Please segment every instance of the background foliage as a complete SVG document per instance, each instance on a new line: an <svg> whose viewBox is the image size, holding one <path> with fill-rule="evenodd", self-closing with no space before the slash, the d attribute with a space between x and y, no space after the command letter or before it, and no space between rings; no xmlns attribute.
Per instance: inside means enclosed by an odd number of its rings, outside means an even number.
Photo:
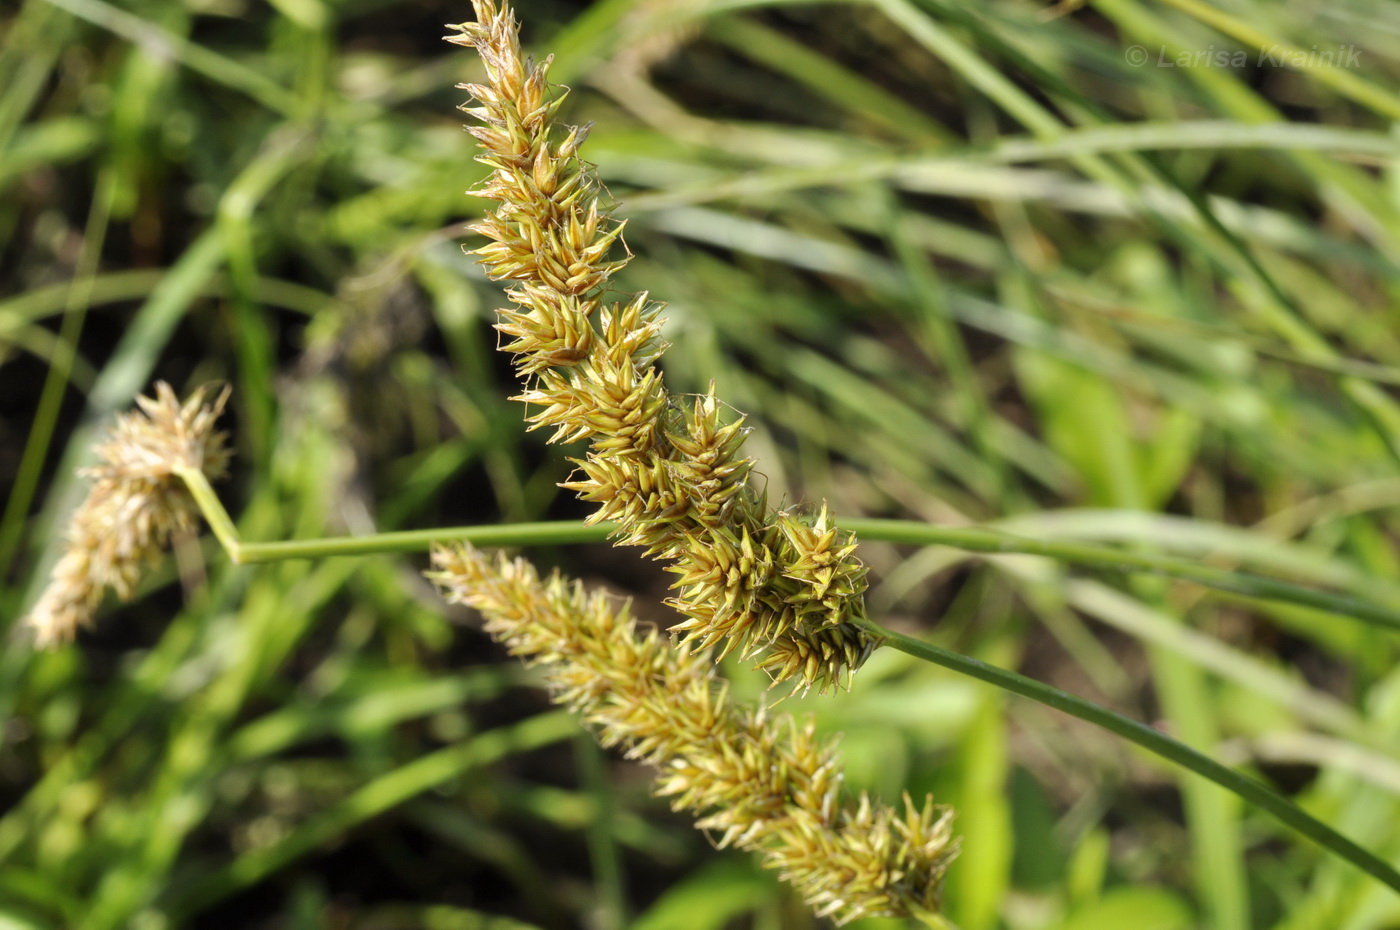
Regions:
<svg viewBox="0 0 1400 930"><path fill-rule="evenodd" d="M567 117L595 123L586 151L619 202L636 258L618 282L669 301L670 386L717 393L751 416L751 444L774 497L829 501L835 513L988 523L1036 538L1098 541L1258 570L1397 605L1400 191L1391 121L1400 118L1400 9L1378 1L1102 0L1091 5L903 0L821 5L727 0L526 0L526 39L557 56L554 78L574 87ZM10 488L0 526L0 617L10 624L37 595L80 487L71 476L102 422L160 376L183 388L216 378L234 384L235 478L220 489L250 540L583 515L556 487L570 466L524 428L489 326L497 292L457 247L482 169L453 109L479 64L437 38L471 10L424 0L30 0L0 13L0 481ZM720 853L648 794L648 774L598 752L465 617L451 615L417 574L423 560L382 557L233 568L209 542L188 541L133 605L115 605L78 647L37 655L16 635L0 657L0 927L804 927L816 922L746 856ZM843 732L849 782L893 799L905 788L957 804L964 851L946 887L947 912L965 930L1378 929L1400 925L1400 899L1215 790L1058 714L890 652L876 655L848 694L802 702L824 729ZM1334 614L1243 601L1160 579L1101 575L1036 558L869 545L873 610L891 625L1100 700L1269 779L1317 815L1388 858L1400 851L1400 686L1391 636ZM629 551L598 546L532 554L627 593L659 623L665 579ZM1288 49L1347 52L1345 67L1281 62ZM737 690L756 698L764 683L736 668Z"/></svg>

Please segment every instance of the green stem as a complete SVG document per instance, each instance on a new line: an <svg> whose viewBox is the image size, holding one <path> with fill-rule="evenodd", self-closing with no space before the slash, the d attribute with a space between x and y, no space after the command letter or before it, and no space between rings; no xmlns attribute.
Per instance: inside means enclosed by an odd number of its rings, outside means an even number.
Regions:
<svg viewBox="0 0 1400 930"><path fill-rule="evenodd" d="M584 788L594 801L596 814L587 824L586 835L595 883L598 890L598 907L595 913L596 925L603 930L620 930L627 925L627 897L622 859L614 835L616 808L612 786L608 777L606 754L592 734L580 728L576 740L576 756L579 761Z"/></svg>
<svg viewBox="0 0 1400 930"><path fill-rule="evenodd" d="M232 520L203 473L195 469L179 469L177 474L184 482L222 547L235 565L278 561L425 551L435 542L465 541L483 547L550 545L605 541L613 528L610 524L588 525L580 521L565 521L453 527L381 533L365 536L338 537L270 542L246 542L241 539Z"/></svg>
<svg viewBox="0 0 1400 930"><path fill-rule="evenodd" d="M605 541L613 527L606 524L590 527L581 521L546 522L467 526L424 530L389 532L360 537L343 537L259 543L239 543L242 564L285 560L425 551L434 543L460 541L483 547L554 545Z"/></svg>
<svg viewBox="0 0 1400 930"><path fill-rule="evenodd" d="M243 551L244 547L233 522L202 470L195 468L181 467L174 470L175 475L183 481L211 529L233 563L242 565L246 560Z"/></svg>
<svg viewBox="0 0 1400 930"><path fill-rule="evenodd" d="M889 647L1031 699L1102 728L1136 744L1231 791L1399 893L1400 873L1387 863L1307 813L1260 782L1239 773L1140 722L1040 682L883 627L864 618L856 623Z"/></svg>
<svg viewBox="0 0 1400 930"><path fill-rule="evenodd" d="M1317 55L1315 45L1311 53L1254 27L1251 23L1198 0L1166 0L1167 4L1183 11L1202 22L1274 59L1314 78L1337 92L1391 120L1400 119L1400 99L1383 87L1339 64Z"/></svg>
<svg viewBox="0 0 1400 930"><path fill-rule="evenodd" d="M155 48L193 70L214 81L243 93L269 109L289 116L298 113L302 106L296 96L262 71L215 52L183 36L172 33L149 21L101 0L48 0L52 5L121 37L139 48Z"/></svg>
<svg viewBox="0 0 1400 930"><path fill-rule="evenodd" d="M92 290L109 226L117 182L110 167L99 173L96 194L91 205L75 274L67 290L62 320L36 410L9 496L0 519L0 575L6 572L19 548L26 518L49 451L62 402L68 389L77 354L78 341L84 327Z"/></svg>
<svg viewBox="0 0 1400 930"><path fill-rule="evenodd" d="M1192 581L1203 586L1260 600L1290 603L1354 618L1378 626L1400 630L1400 610L1348 595L1325 592L1260 575L1220 569L1187 560L1079 543L1030 539L979 527L947 527L913 521L885 519L838 518L838 524L865 539L919 545L942 545L965 550L1001 554L1033 554L1092 568L1146 573ZM464 541L479 546L519 546L575 544L605 541L615 527L608 523L590 525L580 521L564 521L436 528L358 536L270 542L244 542L202 472L185 469L179 473L230 559L237 564L422 551L436 542Z"/></svg>
<svg viewBox="0 0 1400 930"><path fill-rule="evenodd" d="M1217 568L1197 562L1144 552L1132 552L1088 544L1033 539L977 527L946 527L912 521L881 519L837 518L837 524L865 539L920 545L943 545L966 550L1002 554L1036 554L1083 566L1120 571L1141 572L1192 581L1203 586L1261 600L1281 601L1349 616L1377 625L1400 631L1400 610L1351 596L1316 590L1262 575Z"/></svg>

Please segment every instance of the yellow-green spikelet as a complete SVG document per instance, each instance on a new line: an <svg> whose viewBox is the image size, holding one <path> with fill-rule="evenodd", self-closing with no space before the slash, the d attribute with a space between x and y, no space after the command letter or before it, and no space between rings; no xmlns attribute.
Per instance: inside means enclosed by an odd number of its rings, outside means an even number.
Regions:
<svg viewBox="0 0 1400 930"><path fill-rule="evenodd" d="M550 58L536 65L521 56L517 26L509 9L490 0L473 0L479 22L459 25L449 41L476 48L487 67L486 83L464 85L478 105L462 107L481 124L470 128L485 152L477 158L493 169L478 195L498 201L496 212L471 227L491 241L475 251L491 277L512 282L506 293L514 306L500 311L499 328L527 386L518 399L532 405L531 428L552 428L552 441L590 440L577 477L564 485L600 506L592 520L618 522L618 542L642 547L680 576L671 603L687 618L674 628L693 646L756 655L774 680L822 690L840 683L867 658L874 642L850 621L864 613L865 568L855 554L853 538L831 526L824 511L814 519L771 509L748 481L753 462L739 453L746 432L712 394L694 398L668 394L655 362L664 350L658 304L645 294L606 303L599 293L630 256L610 261L608 254L621 240L624 224L613 220L602 202L601 187L577 154L587 129L569 128L553 143L554 117L567 92L554 93L547 79Z"/></svg>
<svg viewBox="0 0 1400 930"><path fill-rule="evenodd" d="M654 631L639 636L627 610L556 575L543 581L528 562L500 557L494 563L469 546L437 549L431 575L449 600L473 606L484 614L487 630L526 661L542 665L557 699L578 711L598 732L603 743L660 769L656 792L670 798L674 807L703 814L696 827L709 831L719 845L756 850L822 914L841 921L868 916L930 916L937 913L940 880L956 853L949 811L927 800L919 807L906 795L902 812L873 802L864 793L852 802L841 797L841 775L832 743L819 739L810 723L733 705L709 654L665 645Z"/></svg>

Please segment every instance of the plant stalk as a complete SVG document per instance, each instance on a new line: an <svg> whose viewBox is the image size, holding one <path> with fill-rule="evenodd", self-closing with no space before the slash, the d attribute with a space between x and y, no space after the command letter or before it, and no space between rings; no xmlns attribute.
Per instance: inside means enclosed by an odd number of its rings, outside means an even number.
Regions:
<svg viewBox="0 0 1400 930"><path fill-rule="evenodd" d="M1310 815L1295 804L1258 781L1229 768L1145 724L1061 690L1010 671L885 628L867 619L856 622L884 645L1033 700L1093 724L1127 740L1230 791L1400 893L1400 872L1383 860Z"/></svg>
<svg viewBox="0 0 1400 930"><path fill-rule="evenodd" d="M1182 559L1087 544L1027 538L979 527L950 527L905 520L838 517L837 524L864 539L926 546L937 545L986 553L1039 555L1086 567L1127 572L1139 572L1191 581L1203 586L1257 600L1288 603L1349 617L1377 626L1400 631L1400 609L1348 595L1317 590L1259 574L1222 569ZM587 524L579 520L451 527L380 533L372 535L269 542L244 542L202 472L183 469L180 474L226 553L236 565L274 561L424 551L436 542L466 541L481 547L579 544L605 541L616 527L610 523Z"/></svg>

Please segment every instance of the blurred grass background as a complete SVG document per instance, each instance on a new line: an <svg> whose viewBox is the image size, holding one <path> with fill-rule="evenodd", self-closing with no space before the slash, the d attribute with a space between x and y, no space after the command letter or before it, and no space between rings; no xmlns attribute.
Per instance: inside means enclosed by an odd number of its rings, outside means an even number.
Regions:
<svg viewBox="0 0 1400 930"><path fill-rule="evenodd" d="M618 201L635 258L618 283L670 302L666 372L675 391L716 391L750 416L751 447L775 497L828 500L836 513L992 524L1026 535L1170 552L1400 604L1395 543L1400 475L1400 262L1400 7L1377 0L1158 0L806 3L771 0L521 0L526 38L574 89L565 118L595 123L586 151ZM483 173L454 108L480 63L438 39L471 8L425 0L30 0L0 8L0 486L0 616L11 625L38 594L83 487L72 477L100 425L156 380L232 383L235 477L219 489L250 541L583 515L556 487L569 465L524 426L489 324L498 291L460 250L461 226L488 205L462 195ZM131 606L112 603L76 647L36 655L17 633L0 655L0 928L802 928L821 924L747 856L720 852L648 793L648 773L598 751L466 617L451 615L417 574L425 560L385 557L231 568L215 546L188 541ZM1377 930L1400 927L1400 899L1223 794L1072 720L899 655L879 653L845 695L787 703L842 737L850 784L895 800L903 789L957 804L964 851L945 889L948 914L964 930ZM1239 600L1181 583L1071 571L1042 559L866 544L877 618L1116 707L1263 778L1383 857L1400 854L1400 686L1392 637L1340 616ZM531 555L640 598L642 614L663 623L664 577L629 551L594 545ZM736 667L736 691L756 699L764 684ZM1289 49L1337 56L1283 64Z"/></svg>

